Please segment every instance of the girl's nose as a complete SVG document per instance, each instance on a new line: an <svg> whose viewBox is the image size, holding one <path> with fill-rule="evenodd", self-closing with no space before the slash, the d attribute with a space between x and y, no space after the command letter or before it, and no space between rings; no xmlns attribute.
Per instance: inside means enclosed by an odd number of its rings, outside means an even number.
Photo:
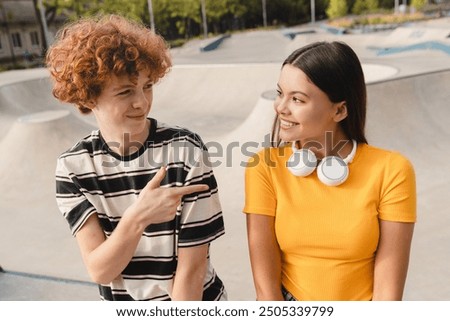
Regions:
<svg viewBox="0 0 450 321"><path fill-rule="evenodd" d="M287 111L286 104L285 100L279 97L278 96L275 100L274 105L275 112L281 114L285 114Z"/></svg>

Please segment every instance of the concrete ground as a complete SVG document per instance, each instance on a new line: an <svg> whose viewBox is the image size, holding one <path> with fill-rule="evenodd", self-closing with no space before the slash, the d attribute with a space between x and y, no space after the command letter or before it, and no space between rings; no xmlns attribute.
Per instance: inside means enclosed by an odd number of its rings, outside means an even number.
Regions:
<svg viewBox="0 0 450 321"><path fill-rule="evenodd" d="M209 145L212 158L218 165L214 170L218 180L227 233L212 244L213 263L228 289L230 300L254 300L254 293L248 254L243 206L243 162L248 157L243 153L246 142L255 142L260 148L269 132L273 115L271 96L275 87L281 62L294 49L312 41L325 40L345 41L352 46L362 61L368 87L368 107L367 134L370 144L400 151L411 160L416 168L418 196L418 218L413 243L410 266L404 300L450 300L450 262L447 258L450 248L449 216L450 165L447 159L450 149L450 112L448 108L450 75L450 44L450 18L436 20L374 34L356 35L334 35L326 32L320 24L280 30L243 32L226 39L215 51L200 52L201 41L194 41L181 48L172 49L174 68L156 87L151 115L161 121L187 127L199 133ZM52 97L47 71L42 69L0 72L0 145L3 155L0 159L0 241L0 300L98 300L97 288L89 281L76 244L54 201L54 169L56 156L96 126L93 119L80 117L73 107L59 103ZM297 33L294 39L286 38L285 33ZM423 45L432 42L440 43L444 49L438 46Z"/></svg>

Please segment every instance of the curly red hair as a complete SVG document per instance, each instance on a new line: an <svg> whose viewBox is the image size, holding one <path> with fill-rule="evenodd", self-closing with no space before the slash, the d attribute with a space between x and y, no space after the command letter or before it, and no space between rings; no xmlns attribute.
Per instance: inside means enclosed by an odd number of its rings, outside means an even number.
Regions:
<svg viewBox="0 0 450 321"><path fill-rule="evenodd" d="M46 56L46 64L53 79L53 94L59 101L76 104L81 113L91 113L92 102L99 96L106 82L112 73L118 76L129 75L132 80L140 70L148 70L150 79L155 82L162 78L169 70L172 65L168 47L163 38L141 24L116 15L111 15L100 17L83 19L69 24L58 32L55 42L49 49Z"/></svg>

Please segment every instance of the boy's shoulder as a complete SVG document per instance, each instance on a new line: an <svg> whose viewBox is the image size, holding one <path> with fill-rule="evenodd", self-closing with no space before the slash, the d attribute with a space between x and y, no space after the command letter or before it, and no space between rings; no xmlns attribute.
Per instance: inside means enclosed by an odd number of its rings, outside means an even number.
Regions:
<svg viewBox="0 0 450 321"><path fill-rule="evenodd" d="M102 144L99 129L93 131L82 138L77 142L69 148L60 154L59 158L65 158L69 156L86 154L91 155L101 150L102 150Z"/></svg>

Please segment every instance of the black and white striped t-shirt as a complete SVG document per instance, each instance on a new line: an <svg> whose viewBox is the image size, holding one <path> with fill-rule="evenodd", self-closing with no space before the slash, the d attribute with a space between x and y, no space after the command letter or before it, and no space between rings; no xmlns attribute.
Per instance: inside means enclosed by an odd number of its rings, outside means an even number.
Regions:
<svg viewBox="0 0 450 321"><path fill-rule="evenodd" d="M120 156L109 149L107 143L103 139L98 130L94 131L58 158L56 173L56 197L59 208L68 222L73 235L79 231L90 215L97 215L107 238L111 234L119 222L123 213L137 198L140 192L162 166L167 166L167 173L160 185L169 187L196 184L209 184L209 190L184 196L173 221L149 225L144 232L133 257L122 273L109 285L99 285L101 298L105 300L169 300L177 264L177 248L190 247L209 243L224 234L224 225L216 180L209 162L207 149L199 136L185 129L161 124L150 118L151 125L149 135L144 145L140 145L138 151L128 156ZM225 288L212 267L208 256L208 267L204 283L203 300L226 300Z"/></svg>

